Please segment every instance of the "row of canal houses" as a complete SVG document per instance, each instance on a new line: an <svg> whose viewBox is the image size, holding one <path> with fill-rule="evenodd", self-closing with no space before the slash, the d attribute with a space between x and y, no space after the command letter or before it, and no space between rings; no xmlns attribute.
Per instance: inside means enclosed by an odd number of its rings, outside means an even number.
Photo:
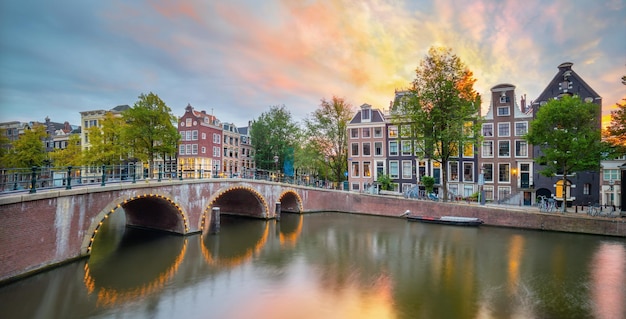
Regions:
<svg viewBox="0 0 626 319"><path fill-rule="evenodd" d="M586 101L595 103L601 110L602 99L572 68L572 63L566 62L558 66L558 72L538 97L529 104L523 95L518 105L514 84L499 84L491 88L489 108L482 115L482 145L466 148L455 159L448 163L447 174L448 195L466 198L479 191L479 186L483 186L486 201L520 205L534 205L538 196L562 200L562 175L549 178L538 174L542 167L533 160L538 156L539 148L528 144L523 137L527 132L530 124L539 108L550 100L566 95L578 96ZM435 177L437 194L442 194L442 168L439 162L426 158L415 149L411 137L410 126L392 120L393 106L400 102L407 91L397 91L391 109L384 111L363 103L348 125L348 184L351 191L367 192L375 191L375 183L381 174L387 174L391 177L394 192L404 193L420 184L421 177L425 175ZM604 163L601 171L580 172L567 176L567 204L580 205L595 203L620 206L619 166L624 161L609 161ZM598 130L601 126L601 117L598 117Z"/></svg>

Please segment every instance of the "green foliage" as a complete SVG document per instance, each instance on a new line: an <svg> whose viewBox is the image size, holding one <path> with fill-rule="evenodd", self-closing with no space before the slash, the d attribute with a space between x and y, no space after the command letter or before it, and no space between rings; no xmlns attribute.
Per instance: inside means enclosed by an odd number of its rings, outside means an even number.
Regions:
<svg viewBox="0 0 626 319"><path fill-rule="evenodd" d="M466 146L475 147L480 141L480 110L481 100L479 94L472 88L476 80L472 73L450 49L440 48L431 48L416 70L416 77L412 84L409 94L403 102L396 105L396 120L408 121L412 123L413 134L422 145L417 146L427 157L442 163L442 180L446 189L446 179L447 164L450 158L459 156L460 151ZM447 192L444 192L444 200L447 200Z"/></svg>
<svg viewBox="0 0 626 319"><path fill-rule="evenodd" d="M381 174L380 176L379 174L377 181L380 185L380 190L384 190L389 191L393 189L392 186L392 181L391 177L387 174Z"/></svg>
<svg viewBox="0 0 626 319"><path fill-rule="evenodd" d="M297 149L297 141L299 137L300 130L296 123L292 120L291 114L287 111L284 106L272 106L269 111L264 113L252 123L250 130L250 134L252 142L255 148L255 162L258 169L273 170L278 166L279 169L283 167L283 163L289 154L289 148ZM278 164L276 165L274 161L274 156L278 156Z"/></svg>
<svg viewBox="0 0 626 319"><path fill-rule="evenodd" d="M71 134L69 138L67 146L65 149L56 149L49 153L50 159L52 160L55 167L61 167L72 166L76 167L82 165L82 155L80 141L80 135L76 134Z"/></svg>
<svg viewBox="0 0 626 319"><path fill-rule="evenodd" d="M432 193L434 189L435 179L434 177L430 176L422 176L420 180L421 180L422 186L423 184L425 188L427 192L428 193Z"/></svg>
<svg viewBox="0 0 626 319"><path fill-rule="evenodd" d="M41 125L35 125L30 129L25 130L24 134L20 135L18 140L13 141L12 146L8 152L2 157L1 167L10 168L22 168L36 166L42 166L47 157L44 145L42 141L46 136L45 126Z"/></svg>
<svg viewBox="0 0 626 319"><path fill-rule="evenodd" d="M581 171L599 169L601 153L607 149L601 140L600 125L599 121L600 107L596 104L584 102L577 97L564 96L558 100L551 100L539 109L534 120L530 124L529 133L524 137L529 143L541 147L541 155L535 160L545 164L545 168L539 172L545 176L552 176L558 172L566 174Z"/></svg>
<svg viewBox="0 0 626 319"><path fill-rule="evenodd" d="M141 94L138 100L131 109L125 110L122 114L126 124L123 133L123 137L127 144L133 157L148 163L152 169L153 160L158 155L164 155L168 154L172 155L176 153L180 136L177 129L174 125L178 119L171 113L171 109L155 94L151 92L148 95Z"/></svg>
<svg viewBox="0 0 626 319"><path fill-rule="evenodd" d="M626 154L626 99L623 99L624 103L616 103L617 109L612 111L611 112L611 123L607 128L605 134L605 140L617 151L618 155L622 155Z"/></svg>
<svg viewBox="0 0 626 319"><path fill-rule="evenodd" d="M323 99L321 101L320 107L311 114L311 117L305 120L306 130L309 144L319 161L323 160L323 166L327 166L331 173L329 177L331 181L340 182L346 178L344 174L347 170L347 126L353 115L352 106L343 99L334 96L330 101Z"/></svg>
<svg viewBox="0 0 626 319"><path fill-rule="evenodd" d="M123 135L124 131L128 128L123 118L114 116L112 112L108 112L101 121L100 126L94 126L87 129L87 133L89 140L90 148L84 152L84 164L99 166L102 165L118 165L123 160L127 158L129 150Z"/></svg>

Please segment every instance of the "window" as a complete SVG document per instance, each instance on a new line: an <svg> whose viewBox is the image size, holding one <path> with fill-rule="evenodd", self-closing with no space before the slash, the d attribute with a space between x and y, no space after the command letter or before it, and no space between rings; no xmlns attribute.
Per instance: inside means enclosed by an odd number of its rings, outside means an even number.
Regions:
<svg viewBox="0 0 626 319"><path fill-rule="evenodd" d="M515 143L515 156L518 157L527 157L528 155L528 146L526 141L522 140L516 140Z"/></svg>
<svg viewBox="0 0 626 319"><path fill-rule="evenodd" d="M499 157L510 157L510 142L508 141L500 141L498 142L499 150Z"/></svg>
<svg viewBox="0 0 626 319"><path fill-rule="evenodd" d="M411 140L403 140L402 142L401 140L402 155L405 156L410 156L412 152L411 151Z"/></svg>
<svg viewBox="0 0 626 319"><path fill-rule="evenodd" d="M586 195L590 195L591 184L587 183L586 182L583 186L583 194Z"/></svg>
<svg viewBox="0 0 626 319"><path fill-rule="evenodd" d="M358 138L359 134L358 136L358 129L356 128L352 128L351 131L351 138Z"/></svg>
<svg viewBox="0 0 626 319"><path fill-rule="evenodd" d="M192 133L192 140L194 141L198 140L198 132L197 130L193 130Z"/></svg>
<svg viewBox="0 0 626 319"><path fill-rule="evenodd" d="M213 143L218 144L220 144L221 138L220 140L220 135L215 133L213 133Z"/></svg>
<svg viewBox="0 0 626 319"><path fill-rule="evenodd" d="M354 156L358 156L359 154L359 143L351 143L351 155Z"/></svg>
<svg viewBox="0 0 626 319"><path fill-rule="evenodd" d="M351 167L352 167L352 171L351 176L354 177L358 177L360 176L359 171L359 162L352 162Z"/></svg>
<svg viewBox="0 0 626 319"><path fill-rule="evenodd" d="M374 155L377 156L381 156L383 155L382 148L382 142L375 142L374 145L375 150Z"/></svg>
<svg viewBox="0 0 626 319"><path fill-rule="evenodd" d="M506 163L500 163L499 165L498 163L499 174L498 181L501 182L510 182L510 164Z"/></svg>
<svg viewBox="0 0 626 319"><path fill-rule="evenodd" d="M498 187L498 199L500 200L504 200L510 196L511 192L511 188L508 186L501 186L503 187Z"/></svg>
<svg viewBox="0 0 626 319"><path fill-rule="evenodd" d="M186 131L185 134L186 132L186 136L185 140L190 141L192 140L192 131Z"/></svg>
<svg viewBox="0 0 626 319"><path fill-rule="evenodd" d="M515 125L515 136L522 136L528 133L528 122L516 122Z"/></svg>
<svg viewBox="0 0 626 319"><path fill-rule="evenodd" d="M186 141L186 135L185 131L180 131L179 133L181 137L181 141Z"/></svg>
<svg viewBox="0 0 626 319"><path fill-rule="evenodd" d="M198 144L193 144L192 147L192 153L193 155L197 155L198 153Z"/></svg>
<svg viewBox="0 0 626 319"><path fill-rule="evenodd" d="M185 145L181 144L179 147L179 154L181 155L185 155Z"/></svg>
<svg viewBox="0 0 626 319"><path fill-rule="evenodd" d="M510 136L510 123L498 123L498 136L501 137L506 137Z"/></svg>
<svg viewBox="0 0 626 319"><path fill-rule="evenodd" d="M492 137L493 135L493 123L484 123L482 127L482 132L483 136L488 137Z"/></svg>
<svg viewBox="0 0 626 319"><path fill-rule="evenodd" d="M603 180L606 181L614 180L618 180L620 179L619 174L619 170L617 169L604 169L603 172Z"/></svg>
<svg viewBox="0 0 626 319"><path fill-rule="evenodd" d="M390 125L389 128L388 133L388 137L391 138L397 138L398 136L398 130L397 126Z"/></svg>
<svg viewBox="0 0 626 319"><path fill-rule="evenodd" d="M364 162L363 165L363 177L370 177L371 175L371 163L369 162Z"/></svg>
<svg viewBox="0 0 626 319"><path fill-rule="evenodd" d="M187 118L186 121L186 123L185 123L187 127L190 127L192 123L192 119L191 118Z"/></svg>
<svg viewBox="0 0 626 319"><path fill-rule="evenodd" d="M192 153L192 146L191 144L187 144L186 147L186 153L187 155L191 155Z"/></svg>
<svg viewBox="0 0 626 319"><path fill-rule="evenodd" d="M402 161L402 178L405 179L411 179L412 175L412 161L408 160L404 160L406 161Z"/></svg>
<svg viewBox="0 0 626 319"><path fill-rule="evenodd" d="M469 162L465 162L464 164L463 162L463 178L464 182L473 182L474 180L473 174L474 172L473 163Z"/></svg>
<svg viewBox="0 0 626 319"><path fill-rule="evenodd" d="M351 184L352 190L357 191L358 191L360 186L359 183L353 183Z"/></svg>
<svg viewBox="0 0 626 319"><path fill-rule="evenodd" d="M201 153L204 154L206 154L206 147L203 146L201 149Z"/></svg>
<svg viewBox="0 0 626 319"><path fill-rule="evenodd" d="M369 122L371 118L371 109L367 108L369 109L366 109L362 110L362 120L365 122Z"/></svg>
<svg viewBox="0 0 626 319"><path fill-rule="evenodd" d="M363 150L362 155L365 156L370 156L371 154L371 143L367 142L368 143L363 143L362 148L363 146Z"/></svg>
<svg viewBox="0 0 626 319"><path fill-rule="evenodd" d="M484 186L485 198L486 200L490 200L493 201L494 199L494 195L493 186Z"/></svg>
<svg viewBox="0 0 626 319"><path fill-rule="evenodd" d="M206 133L203 132L201 135L202 140L206 140Z"/></svg>
<svg viewBox="0 0 626 319"><path fill-rule="evenodd" d="M459 180L459 171L458 162L454 161L455 162L449 162L449 181L458 182Z"/></svg>
<svg viewBox="0 0 626 319"><path fill-rule="evenodd" d="M368 138L372 137L370 135L370 128L362 128L362 137L364 138Z"/></svg>
<svg viewBox="0 0 626 319"><path fill-rule="evenodd" d="M401 125L400 127L400 131L401 137L409 137L410 135L411 129L410 125Z"/></svg>
<svg viewBox="0 0 626 319"><path fill-rule="evenodd" d="M389 156L397 156L398 154L398 142L396 141L390 141L389 144Z"/></svg>
<svg viewBox="0 0 626 319"><path fill-rule="evenodd" d="M463 153L463 157L468 157L470 158L474 156L474 144L470 143L466 143L465 145L464 143Z"/></svg>
<svg viewBox="0 0 626 319"><path fill-rule="evenodd" d="M376 161L376 178L384 174L384 162L382 161Z"/></svg>
<svg viewBox="0 0 626 319"><path fill-rule="evenodd" d="M509 116L510 114L510 110L509 106L501 106L497 107L497 115L500 116Z"/></svg>
<svg viewBox="0 0 626 319"><path fill-rule="evenodd" d="M213 156L216 157L220 157L220 148L216 146L214 146L213 149Z"/></svg>
<svg viewBox="0 0 626 319"><path fill-rule="evenodd" d="M482 154L483 157L493 157L494 155L493 145L493 141L483 141Z"/></svg>
<svg viewBox="0 0 626 319"><path fill-rule="evenodd" d="M487 182L493 182L493 164L491 163L484 163L483 166L484 181Z"/></svg>
<svg viewBox="0 0 626 319"><path fill-rule="evenodd" d="M382 132L382 128L380 127L375 127L374 130L374 137L375 137L379 138L383 136Z"/></svg>
<svg viewBox="0 0 626 319"><path fill-rule="evenodd" d="M389 170L390 178L395 179L399 178L399 165L398 161L390 161L389 164Z"/></svg>

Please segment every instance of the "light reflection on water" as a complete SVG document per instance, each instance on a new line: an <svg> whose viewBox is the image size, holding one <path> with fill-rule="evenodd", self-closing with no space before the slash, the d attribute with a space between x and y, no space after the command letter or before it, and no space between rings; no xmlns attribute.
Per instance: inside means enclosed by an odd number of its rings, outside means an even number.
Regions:
<svg viewBox="0 0 626 319"><path fill-rule="evenodd" d="M602 242L600 246L594 254L591 266L591 296L594 304L593 311L596 318L622 318L626 317L626 310L625 306L626 300L626 287L624 284L626 281L626 250L623 243L609 242Z"/></svg>
<svg viewBox="0 0 626 319"><path fill-rule="evenodd" d="M470 228L410 223L400 219L328 213L305 215L283 214L281 222L223 217L220 235L183 237L125 229L122 219L98 232L91 258L64 266L0 288L0 309L11 318L223 318L227 319L250 318L539 318L621 318L626 310L626 239L484 227Z"/></svg>

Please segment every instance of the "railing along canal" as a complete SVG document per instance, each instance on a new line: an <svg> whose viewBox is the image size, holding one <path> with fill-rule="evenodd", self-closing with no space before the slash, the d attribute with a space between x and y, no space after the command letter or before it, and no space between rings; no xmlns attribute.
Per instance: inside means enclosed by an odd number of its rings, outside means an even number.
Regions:
<svg viewBox="0 0 626 319"><path fill-rule="evenodd" d="M156 165L151 174L148 168L137 165L131 164L127 165L109 165L72 167L34 166L30 168L0 168L0 195L22 192L35 193L39 190L54 189L71 189L78 186L105 186L110 184L131 183L150 180L159 182L163 180L214 179L223 178L233 178L269 181L321 188L327 188L328 182L306 175L300 175L296 177L287 176L269 170L251 169L241 173L213 172L209 170L204 170L200 167L193 169L166 169L161 165Z"/></svg>

